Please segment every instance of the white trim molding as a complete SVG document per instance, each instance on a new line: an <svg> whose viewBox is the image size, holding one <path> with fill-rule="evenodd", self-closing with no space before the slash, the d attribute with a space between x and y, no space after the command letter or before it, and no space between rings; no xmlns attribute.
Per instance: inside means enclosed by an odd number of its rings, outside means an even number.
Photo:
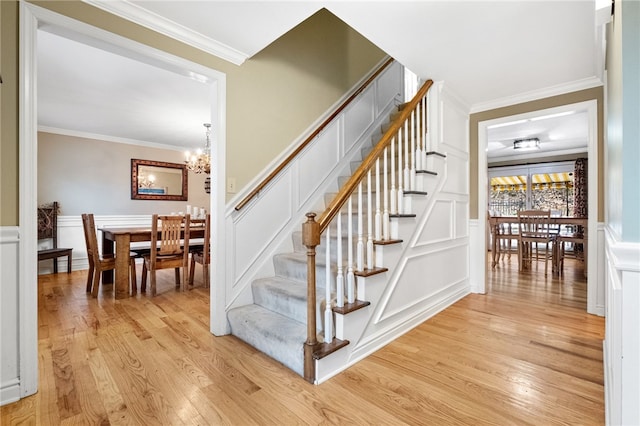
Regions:
<svg viewBox="0 0 640 426"><path fill-rule="evenodd" d="M236 65L241 65L248 57L248 55L222 43L203 35L184 26L153 13L139 6L126 1L110 0L111 1L97 0L82 0L86 3L110 13L162 34L216 56L228 61Z"/></svg>
<svg viewBox="0 0 640 426"><path fill-rule="evenodd" d="M0 357L2 364L0 371L0 406L19 400L21 393L20 369L19 364L19 347L20 349L18 322L18 288L11 283L18 283L19 230L17 226L0 227L0 283L2 283L2 296L0 300L0 343Z"/></svg>
<svg viewBox="0 0 640 426"><path fill-rule="evenodd" d="M196 75L204 82L212 85L212 123L215 123L217 144L212 154L215 173L211 180L210 203L212 234L217 235L212 245L212 258L217 260L211 266L212 282L223 284L211 286L211 304L210 326L212 331L226 326L226 316L224 310L224 268L226 256L225 245L224 221L219 218L224 217L226 137L226 74L98 28L21 0L20 5L19 48L21 53L19 61L19 195L19 235L17 263L19 270L15 284L18 294L18 326L20 398L37 392L38 380L37 302L37 269L32 266L37 263L37 41L39 25L45 25L70 35L89 38L115 50L179 74ZM2 340L2 347L13 343ZM3 281L3 299L5 289Z"/></svg>
<svg viewBox="0 0 640 426"><path fill-rule="evenodd" d="M598 167L588 167L588 191L589 195L588 206L588 232L589 248L588 253L587 312L596 315L604 315L604 272L603 268L604 260L604 241L602 225L597 222L598 212L598 193L597 189ZM486 240L488 195L487 158L487 130L488 126L512 120L528 118L541 111L528 111L517 115L499 117L478 123L478 144L477 148L478 168L477 186L478 194L478 232L476 232L477 243L471 247L476 250L472 255L478 258L477 262L485 262L486 252L486 246L480 242ZM594 99L573 104L562 105L542 110L554 113L569 108L577 108L586 109L589 117L588 160L591 164L598 164L597 133L597 100ZM482 285L478 284L479 292L486 287L486 279L482 277L477 277L482 279Z"/></svg>
<svg viewBox="0 0 640 426"><path fill-rule="evenodd" d="M640 304L640 242L624 242L617 240L615 234L610 228L606 227L604 231L605 237L606 265L606 302L607 316L604 346L605 405L606 423L612 425L636 425L640 424L640 357L640 312L637 308Z"/></svg>
<svg viewBox="0 0 640 426"><path fill-rule="evenodd" d="M471 107L471 114L513 105L564 94L589 89L595 87L602 86L603 82L596 77L592 77L574 81L570 83L545 88L516 95L476 104Z"/></svg>

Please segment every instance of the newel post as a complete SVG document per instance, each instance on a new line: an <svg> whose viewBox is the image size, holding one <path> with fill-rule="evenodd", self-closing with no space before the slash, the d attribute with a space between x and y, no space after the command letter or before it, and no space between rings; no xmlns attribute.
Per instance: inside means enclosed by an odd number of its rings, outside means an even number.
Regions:
<svg viewBox="0 0 640 426"><path fill-rule="evenodd" d="M316 248L320 243L320 229L319 224L315 221L316 213L306 213L307 220L302 226L302 239L303 245L307 247L307 338L304 348L304 376L307 381L314 383L315 379L315 365L313 357L313 353L317 345L316 328Z"/></svg>

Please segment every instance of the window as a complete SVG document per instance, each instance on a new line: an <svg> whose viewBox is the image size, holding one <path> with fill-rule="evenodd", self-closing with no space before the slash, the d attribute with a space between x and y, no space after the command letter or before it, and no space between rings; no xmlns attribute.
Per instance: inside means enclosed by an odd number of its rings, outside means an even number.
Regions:
<svg viewBox="0 0 640 426"><path fill-rule="evenodd" d="M563 162L509 167L497 167L489 169L489 210L492 215L509 216L515 216L518 210L527 209L534 209L551 210L553 215L564 216L572 216L574 200L573 181L574 162Z"/></svg>

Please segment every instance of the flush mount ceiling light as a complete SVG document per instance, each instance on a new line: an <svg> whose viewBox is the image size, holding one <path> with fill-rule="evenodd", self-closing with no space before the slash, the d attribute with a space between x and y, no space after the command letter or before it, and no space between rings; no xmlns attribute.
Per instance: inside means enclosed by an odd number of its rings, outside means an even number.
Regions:
<svg viewBox="0 0 640 426"><path fill-rule="evenodd" d="M526 139L521 139L515 140L513 144L513 148L519 150L524 150L539 149L540 147L540 143L539 138L528 138Z"/></svg>

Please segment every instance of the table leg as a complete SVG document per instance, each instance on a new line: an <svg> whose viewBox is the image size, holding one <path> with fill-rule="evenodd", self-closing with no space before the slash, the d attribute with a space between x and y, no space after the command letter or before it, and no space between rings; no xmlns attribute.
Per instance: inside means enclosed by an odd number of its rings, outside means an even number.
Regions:
<svg viewBox="0 0 640 426"><path fill-rule="evenodd" d="M497 228L496 230L497 225L493 226L495 227L491 227L492 233L492 268L494 268L497 263L497 257L498 253L497 252L498 248L497 239L498 241L497 234Z"/></svg>
<svg viewBox="0 0 640 426"><path fill-rule="evenodd" d="M114 241L106 238L104 232L102 234L102 253L104 257L108 257L114 254ZM113 283L114 275L112 270L105 270L102 274L102 284L109 284Z"/></svg>
<svg viewBox="0 0 640 426"><path fill-rule="evenodd" d="M115 290L115 298L118 299L126 298L130 296L129 289L129 277L130 255L130 234L126 233L116 235L115 278L115 282L114 286Z"/></svg>
<svg viewBox="0 0 640 426"><path fill-rule="evenodd" d="M588 227L586 221L583 230L584 234L583 235L583 245L584 267L584 274L585 278L587 278L588 272Z"/></svg>

